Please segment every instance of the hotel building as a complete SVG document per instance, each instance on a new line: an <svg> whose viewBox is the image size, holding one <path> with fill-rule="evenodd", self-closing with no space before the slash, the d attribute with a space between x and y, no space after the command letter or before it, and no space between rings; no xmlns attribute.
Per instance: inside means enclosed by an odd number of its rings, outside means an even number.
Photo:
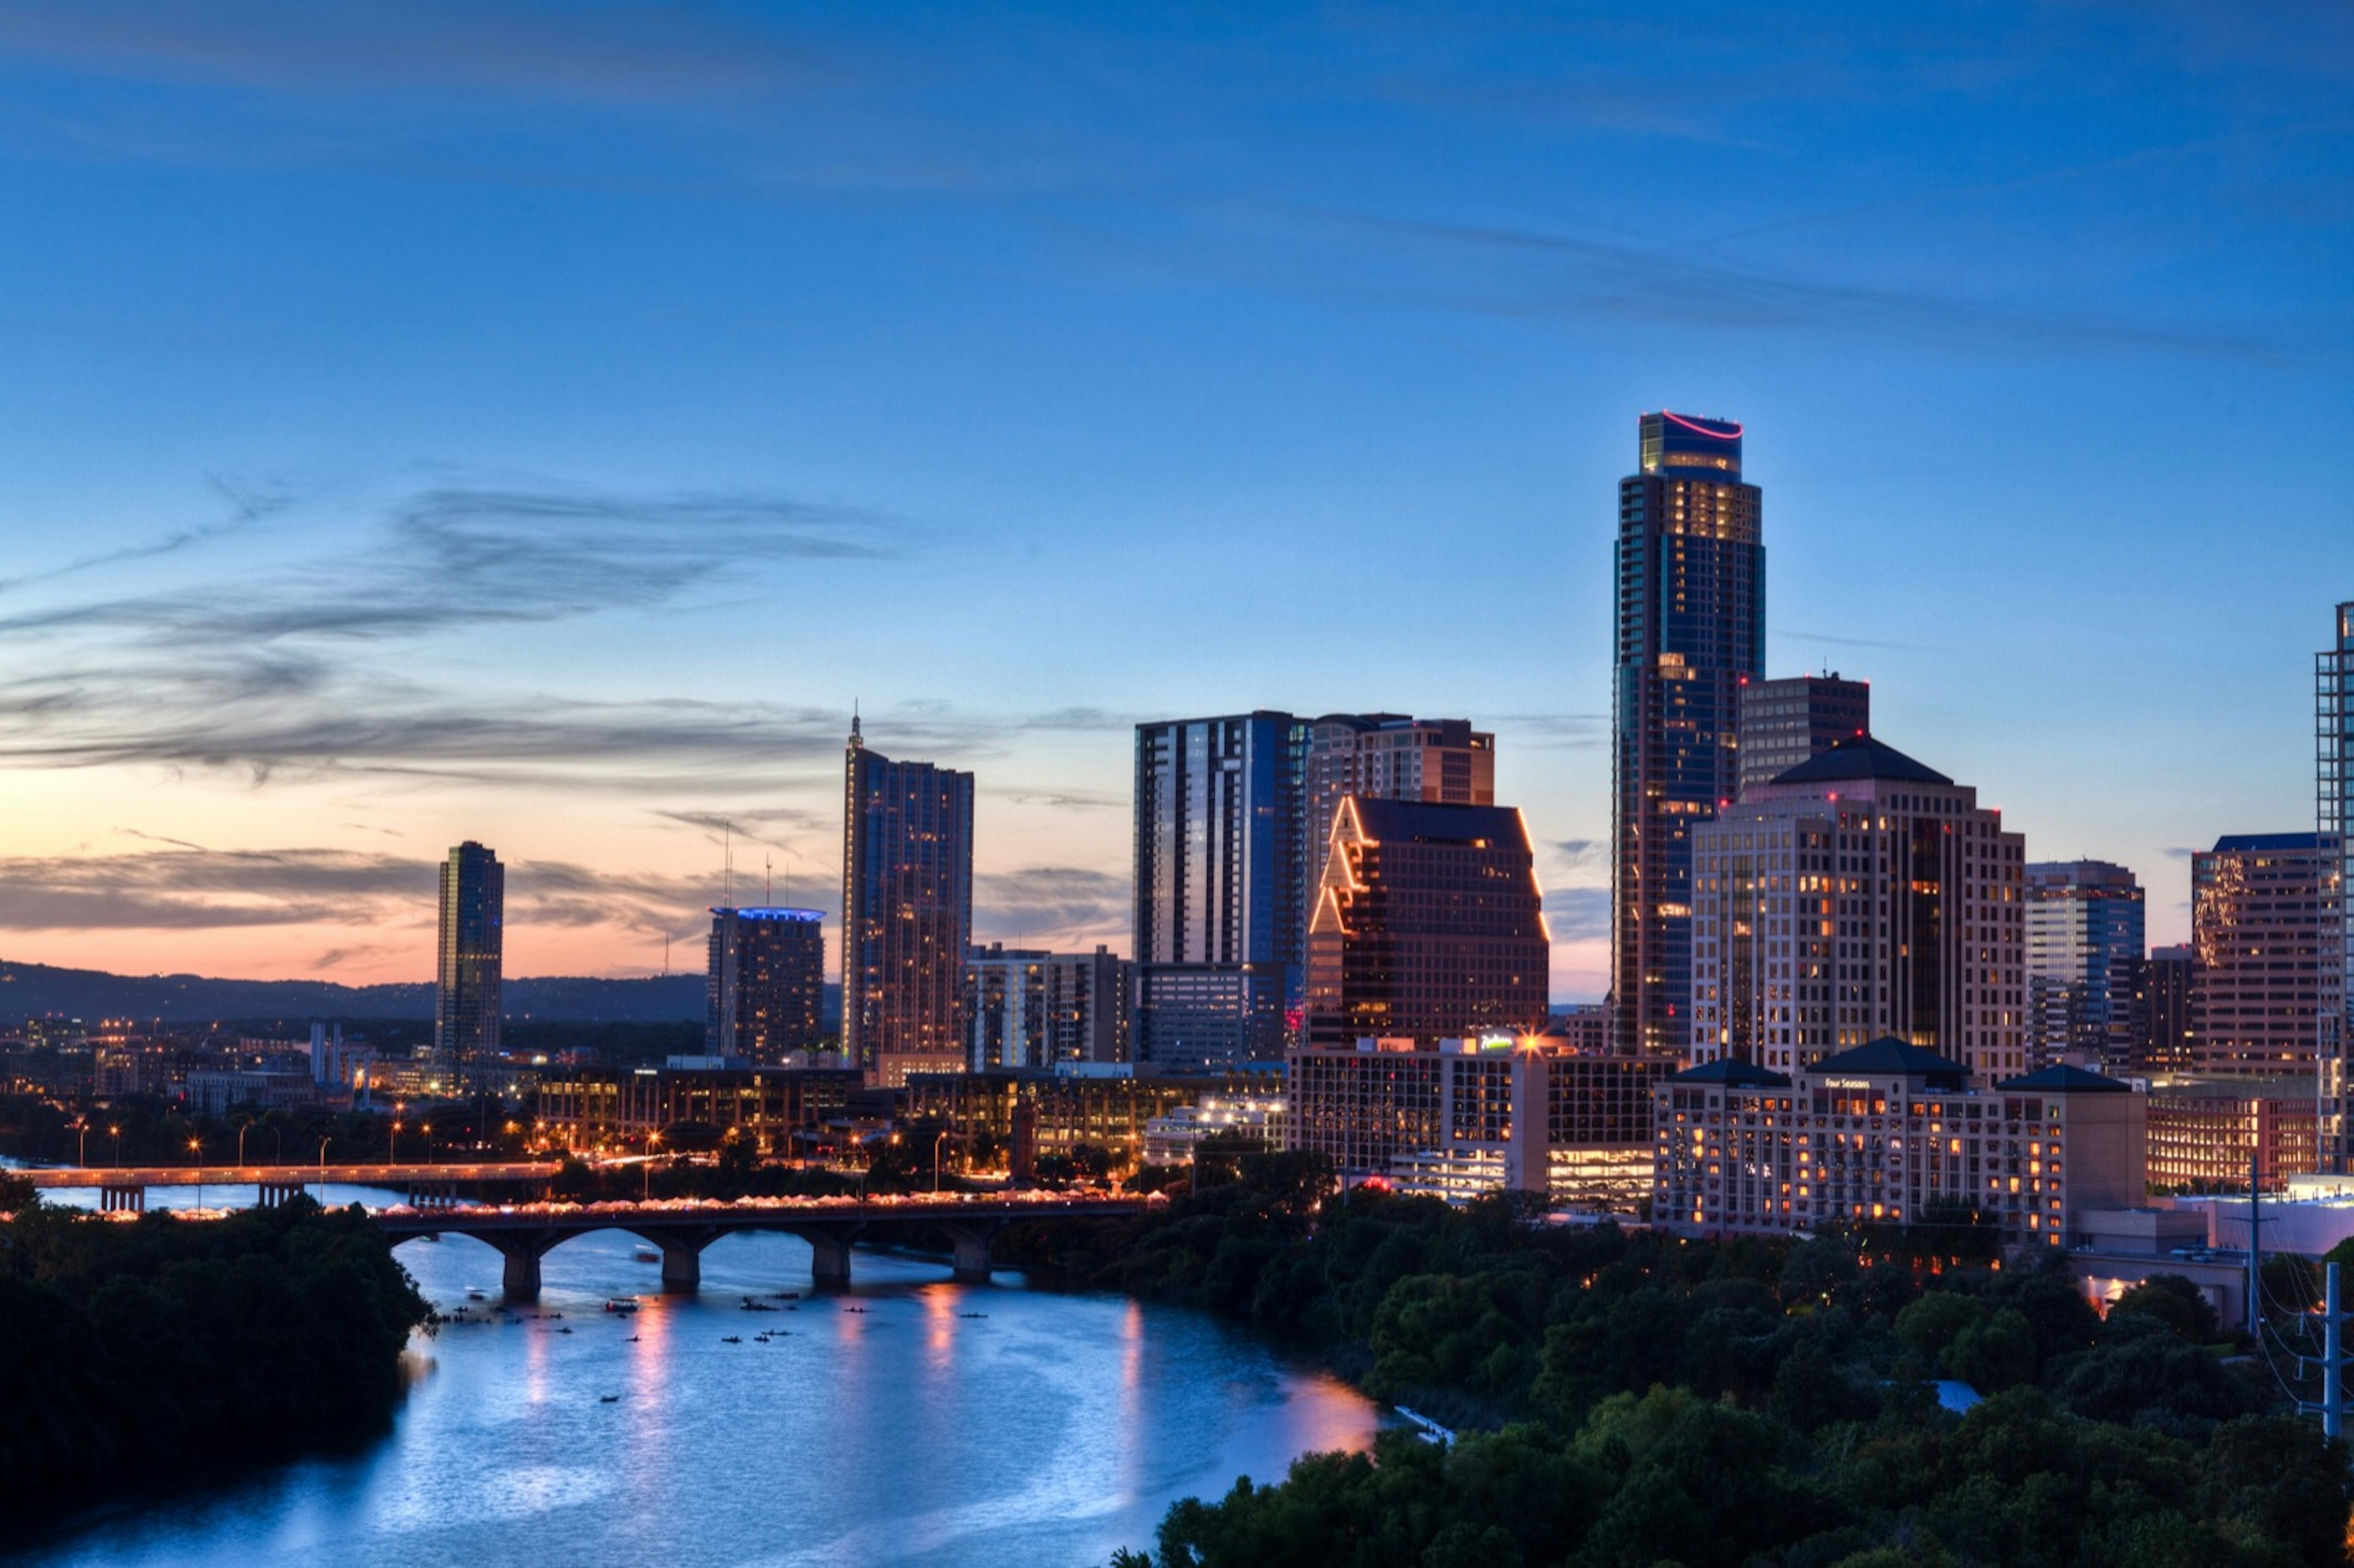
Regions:
<svg viewBox="0 0 2354 1568"><path fill-rule="evenodd" d="M494 1076L500 1055L503 1012L504 868L493 851L470 840L451 849L440 868L438 959L433 1076L440 1092L455 1097L481 1091Z"/></svg>
<svg viewBox="0 0 2354 1568"><path fill-rule="evenodd" d="M2097 860L2030 863L2025 877L2030 1062L2040 1065L2061 1060L2112 1070L2131 1065L2134 1052L2133 998L2144 959L2144 892L2130 870Z"/></svg>
<svg viewBox="0 0 2354 1568"><path fill-rule="evenodd" d="M2197 960L2192 1054L2197 1075L2300 1076L2316 1079L2322 1024L2340 1012L2342 845L2333 833L2229 834L2192 858L2192 942Z"/></svg>
<svg viewBox="0 0 2354 1568"><path fill-rule="evenodd" d="M1651 1218L1661 1228L1693 1236L1808 1234L1836 1225L1951 1224L1967 1214L1997 1227L2009 1243L2061 1247L2087 1210L2140 1207L2145 1193L2146 1099L2121 1082L2063 1065L1978 1088L1965 1065L1891 1036L1780 1073L1730 1055L1676 1075L1655 1091L1656 1168Z"/></svg>
<svg viewBox="0 0 2354 1568"><path fill-rule="evenodd" d="M790 1052L815 1049L821 1042L824 959L822 912L811 909L774 907L713 908L706 975L707 1054L760 1063L779 1063Z"/></svg>
<svg viewBox="0 0 2354 1568"><path fill-rule="evenodd" d="M1752 791L1747 799L1692 830L1692 1003L1689 1047L1693 1063L1734 1060L1784 1075L1887 1035L1953 1057L1988 1079L2025 1071L2024 842L1967 788L1872 737L1851 737Z"/></svg>
<svg viewBox="0 0 2354 1568"><path fill-rule="evenodd" d="M1749 680L1739 687L1738 798L1744 798L1752 789L1829 749L1840 740L1870 733L1870 684L1830 675Z"/></svg>

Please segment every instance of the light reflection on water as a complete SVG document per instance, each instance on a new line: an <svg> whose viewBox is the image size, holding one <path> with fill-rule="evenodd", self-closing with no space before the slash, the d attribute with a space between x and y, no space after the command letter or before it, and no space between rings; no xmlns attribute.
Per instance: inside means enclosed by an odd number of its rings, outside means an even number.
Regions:
<svg viewBox="0 0 2354 1568"><path fill-rule="evenodd" d="M1161 1513L1181 1496L1223 1494L1239 1473L1272 1480L1298 1453L1366 1445L1378 1421L1373 1407L1334 1380L1288 1365L1225 1324L1191 1311L1023 1287L1017 1275L983 1287L949 1283L944 1263L859 1251L852 1293L809 1295L809 1248L796 1237L764 1232L723 1238L705 1254L703 1289L694 1297L660 1296L656 1266L634 1261L635 1238L608 1231L572 1240L546 1257L543 1303L514 1316L497 1312L499 1256L465 1237L404 1245L399 1254L430 1299L482 1319L412 1342L419 1372L392 1436L357 1457L312 1460L199 1496L144 1504L6 1558L23 1565L338 1563L339 1568L427 1568L518 1562L730 1563L775 1567L1100 1564L1118 1545L1147 1546ZM740 1310L747 1294L802 1290L776 1313ZM602 1312L604 1299L627 1294L644 1302L631 1317Z"/></svg>

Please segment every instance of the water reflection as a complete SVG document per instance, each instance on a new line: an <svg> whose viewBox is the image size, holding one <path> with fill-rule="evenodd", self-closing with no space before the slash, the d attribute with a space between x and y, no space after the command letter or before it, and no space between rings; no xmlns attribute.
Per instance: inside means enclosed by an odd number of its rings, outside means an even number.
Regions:
<svg viewBox="0 0 2354 1568"><path fill-rule="evenodd" d="M748 1234L712 1246L698 1295L665 1297L632 1237L599 1232L547 1254L542 1307L504 1314L465 1295L499 1277L496 1253L463 1237L403 1246L400 1255L429 1298L469 1317L415 1344L421 1374L391 1436L359 1457L309 1462L218 1493L149 1505L10 1555L16 1564L313 1564L410 1568L525 1561L1049 1567L1103 1563L1117 1545L1146 1545L1161 1513L1179 1496L1224 1493L1239 1473L1272 1479L1299 1452L1368 1443L1376 1414L1343 1384L1288 1367L1223 1324L1190 1312L1023 1287L1015 1276L986 1287L953 1285L940 1262L860 1252L855 1289L743 1311L744 1297L810 1289L808 1245L783 1234ZM606 1298L640 1296L636 1315L603 1313Z"/></svg>

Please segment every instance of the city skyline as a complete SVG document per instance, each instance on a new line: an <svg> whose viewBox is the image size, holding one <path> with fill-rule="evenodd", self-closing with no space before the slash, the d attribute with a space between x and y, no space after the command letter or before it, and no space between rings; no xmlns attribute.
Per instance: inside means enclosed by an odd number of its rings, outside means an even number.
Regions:
<svg viewBox="0 0 2354 1568"><path fill-rule="evenodd" d="M723 821L805 903L839 914L838 739L854 702L884 747L978 775L974 937L1059 950L1128 949L1130 737L1140 721L1256 709L1458 715L1497 737L1496 794L1527 814L1553 934L1557 1000L1606 989L1612 503L1633 415L1663 407L1744 421L1746 477L1771 494L1767 676L1829 669L1872 683L1875 726L1982 788L2039 860L2111 860L2146 886L2153 945L2189 939L2190 853L2222 835L2311 830L2313 652L2354 576L2348 492L2342 15L2011 11L1979 19L1713 16L1683 44L1571 18L1418 24L1360 15L1277 27L1038 15L1013 50L950 17L923 43L851 22L493 8L427 51L364 20L290 34L269 7L227 4L138 28L40 4L0 18L0 187L39 240L0 246L11 300L0 496L15 548L0 583L0 691L13 834L0 881L0 958L105 968L365 981L431 976L436 858L466 838L497 845L511 871L507 972L623 974L688 969L721 887ZM1356 615L1410 606L1370 638L1339 636L1320 586L1341 566ZM838 614L922 634L826 635Z"/></svg>

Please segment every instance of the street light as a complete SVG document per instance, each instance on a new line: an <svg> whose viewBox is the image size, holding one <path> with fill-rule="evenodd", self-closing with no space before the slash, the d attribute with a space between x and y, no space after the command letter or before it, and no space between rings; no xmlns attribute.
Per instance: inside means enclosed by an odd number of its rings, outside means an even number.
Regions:
<svg viewBox="0 0 2354 1568"><path fill-rule="evenodd" d="M397 1118L390 1125L387 1140L389 1162L393 1167L398 1168L397 1139L403 1124Z"/></svg>
<svg viewBox="0 0 2354 1568"><path fill-rule="evenodd" d="M86 1116L78 1119L75 1125L80 1132L77 1166L87 1167L86 1148L89 1128Z"/></svg>
<svg viewBox="0 0 2354 1568"><path fill-rule="evenodd" d="M245 1163L244 1157L245 1139L252 1124L249 1121L239 1126L237 1165L241 1168Z"/></svg>
<svg viewBox="0 0 2354 1568"><path fill-rule="evenodd" d="M318 1155L319 1181L321 1187L320 1202L324 1202L323 1193L326 1151L331 1141L331 1135L320 1138Z"/></svg>
<svg viewBox="0 0 2354 1568"><path fill-rule="evenodd" d="M115 1168L121 1168L121 1128L119 1124L111 1124L108 1129L113 1139L113 1163Z"/></svg>
<svg viewBox="0 0 2354 1568"><path fill-rule="evenodd" d="M949 1132L948 1128L944 1128L936 1134L933 1151L934 1175L934 1190L936 1196L941 1189L941 1170L940 1163L942 1144Z"/></svg>
<svg viewBox="0 0 2354 1568"><path fill-rule="evenodd" d="M201 1139L193 1136L189 1140L188 1146L193 1159L197 1159L196 1174L196 1211L200 1212L204 1209L202 1170L200 1160Z"/></svg>
<svg viewBox="0 0 2354 1568"><path fill-rule="evenodd" d="M642 1202L650 1202L651 1171L655 1150L659 1147L661 1134L657 1131L648 1133L647 1151L642 1163Z"/></svg>

